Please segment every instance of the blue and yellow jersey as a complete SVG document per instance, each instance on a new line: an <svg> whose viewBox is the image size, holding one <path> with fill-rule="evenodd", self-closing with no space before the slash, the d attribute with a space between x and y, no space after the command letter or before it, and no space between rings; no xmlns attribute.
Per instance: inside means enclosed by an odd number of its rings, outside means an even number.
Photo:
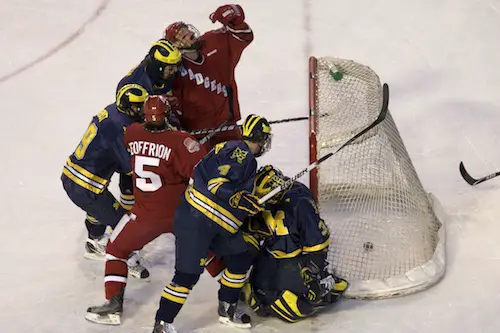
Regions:
<svg viewBox="0 0 500 333"><path fill-rule="evenodd" d="M324 250L328 248L330 241L329 231L323 219L321 219L317 205L310 190L303 184L296 181L290 189L284 195L281 201L277 204L268 204L260 217L260 227L256 228L249 227L254 232L259 228L261 235L263 230L262 226L267 227L267 235L263 245L268 252L278 259L287 258L292 258L302 254L312 253Z"/></svg>
<svg viewBox="0 0 500 333"><path fill-rule="evenodd" d="M217 144L197 165L194 170L193 181L184 194L187 202L202 213L207 217L231 233L236 233L249 213L243 210L231 206L230 202L230 198L238 192L243 191L253 192L257 166L257 162L253 154L246 143L242 141L230 141Z"/></svg>
<svg viewBox="0 0 500 333"><path fill-rule="evenodd" d="M158 95L171 94L173 82L174 82L175 76L174 76L166 82L161 84L155 84L151 79L147 73L144 59L138 66L134 68L124 77L120 80L117 86L116 93L126 84L137 84L141 86L151 95Z"/></svg>
<svg viewBox="0 0 500 333"><path fill-rule="evenodd" d="M73 153L67 160L63 170L64 175L82 187L90 191L98 194L103 192L106 188L114 172L125 174L132 172L131 168L130 155L124 143L124 133L127 126L134 122L134 120L118 110L115 104L111 104L103 110L93 117L79 144Z"/></svg>

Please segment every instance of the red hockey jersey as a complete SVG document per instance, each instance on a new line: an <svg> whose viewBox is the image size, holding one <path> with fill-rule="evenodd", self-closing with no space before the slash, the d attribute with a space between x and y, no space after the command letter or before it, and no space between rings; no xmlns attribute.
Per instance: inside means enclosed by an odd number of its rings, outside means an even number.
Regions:
<svg viewBox="0 0 500 333"><path fill-rule="evenodd" d="M182 113L179 118L183 127L192 130L218 127L222 123L230 118L227 87L232 87L234 116L231 124L241 119L238 98L238 93L234 75L235 68L243 51L253 40L253 32L246 23L242 23L236 28L224 27L217 30L210 31L201 36L201 58L198 63L183 56L183 64L179 69L179 73L173 88L173 94L179 99Z"/></svg>
<svg viewBox="0 0 500 333"><path fill-rule="evenodd" d="M162 132L152 132L144 129L143 124L135 123L127 128L124 139L132 158L133 179L135 202L131 211L138 216L154 218L172 218L175 210L179 203L186 188L194 167L203 157L206 153L206 149L197 142L194 138L184 131L167 130Z"/></svg>

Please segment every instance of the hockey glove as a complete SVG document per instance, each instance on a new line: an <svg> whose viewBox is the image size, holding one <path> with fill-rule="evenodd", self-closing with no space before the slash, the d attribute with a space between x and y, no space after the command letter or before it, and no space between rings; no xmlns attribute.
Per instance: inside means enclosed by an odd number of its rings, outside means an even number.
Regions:
<svg viewBox="0 0 500 333"><path fill-rule="evenodd" d="M209 16L209 17L213 24L217 21L221 23L225 26L229 25L230 26L235 26L243 23L245 19L245 15L241 6L237 5L227 4L229 5L222 5L214 12Z"/></svg>
<svg viewBox="0 0 500 333"><path fill-rule="evenodd" d="M259 204L259 197L247 191L241 191L232 195L229 199L229 203L231 207L239 209L247 212L253 216L259 212L264 210L264 205Z"/></svg>

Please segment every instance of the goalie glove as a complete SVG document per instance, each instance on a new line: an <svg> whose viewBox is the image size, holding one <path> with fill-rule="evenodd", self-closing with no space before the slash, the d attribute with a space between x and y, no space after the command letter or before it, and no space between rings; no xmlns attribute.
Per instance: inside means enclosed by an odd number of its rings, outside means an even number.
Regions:
<svg viewBox="0 0 500 333"><path fill-rule="evenodd" d="M225 26L236 26L244 22L245 18L245 15L241 6L237 5L227 4L229 5L222 5L214 12L209 16L209 17L213 24L217 21L221 23Z"/></svg>
<svg viewBox="0 0 500 333"><path fill-rule="evenodd" d="M259 197L247 191L241 191L232 195L229 199L229 203L231 207L239 209L247 212L251 215L255 215L259 212L264 210L264 205L259 204Z"/></svg>

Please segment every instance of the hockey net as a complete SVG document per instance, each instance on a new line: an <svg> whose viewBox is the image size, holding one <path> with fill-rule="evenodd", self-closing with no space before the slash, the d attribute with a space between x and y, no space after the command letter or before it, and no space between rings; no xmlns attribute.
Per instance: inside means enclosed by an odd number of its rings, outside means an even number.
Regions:
<svg viewBox="0 0 500 333"><path fill-rule="evenodd" d="M384 298L407 294L426 289L438 281L445 273L445 236L441 210L436 199L424 190L402 140L392 116L389 111L385 120L320 165L310 176L310 185L319 202L321 213L331 231L331 243L328 256L330 269L351 283L346 296L354 298ZM382 106L382 86L376 73L368 67L352 61L328 57L320 58L310 57L309 97L310 101L310 161L314 162L322 156L337 149L345 142L373 122L379 114ZM336 69L343 73L342 80L334 80L332 72Z"/></svg>

